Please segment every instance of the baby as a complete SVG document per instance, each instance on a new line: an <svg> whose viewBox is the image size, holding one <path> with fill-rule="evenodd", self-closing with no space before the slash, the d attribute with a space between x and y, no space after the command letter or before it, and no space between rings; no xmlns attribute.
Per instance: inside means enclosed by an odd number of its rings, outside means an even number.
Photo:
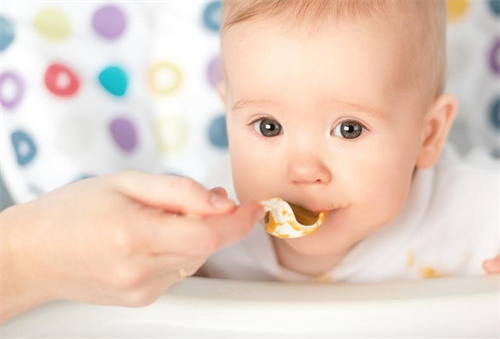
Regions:
<svg viewBox="0 0 500 339"><path fill-rule="evenodd" d="M482 266L484 259L497 256L500 251L498 174L470 168L442 149L457 110L457 101L453 96L443 93L446 63L446 2L437 0L225 0L222 9L221 42L224 79L218 88L227 112L227 127L235 190L240 202L257 201L278 197L317 212L326 210L329 214L320 229L311 235L295 239L279 239L268 235L262 227L255 227L246 239L213 255L202 270L203 274L223 278L298 281L343 281L352 282L484 273Z"/></svg>

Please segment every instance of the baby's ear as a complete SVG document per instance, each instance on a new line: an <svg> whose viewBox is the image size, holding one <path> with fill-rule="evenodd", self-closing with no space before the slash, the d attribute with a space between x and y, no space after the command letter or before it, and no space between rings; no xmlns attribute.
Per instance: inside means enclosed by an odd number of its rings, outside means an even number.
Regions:
<svg viewBox="0 0 500 339"><path fill-rule="evenodd" d="M224 81L220 81L217 85L217 89L222 105L223 103L224 108L226 108L226 85Z"/></svg>
<svg viewBox="0 0 500 339"><path fill-rule="evenodd" d="M434 165L438 160L447 137L456 113L458 105L456 98L453 96L445 93L435 100L431 107L427 112L425 116L422 132L422 142L419 154L418 155L416 166L420 168L428 168Z"/></svg>

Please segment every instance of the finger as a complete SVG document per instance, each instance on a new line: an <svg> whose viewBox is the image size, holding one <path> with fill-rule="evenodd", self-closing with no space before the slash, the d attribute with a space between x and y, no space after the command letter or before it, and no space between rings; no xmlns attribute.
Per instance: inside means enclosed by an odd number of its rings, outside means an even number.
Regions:
<svg viewBox="0 0 500 339"><path fill-rule="evenodd" d="M197 219L186 216L180 216L176 217L169 215L164 216L158 223L148 228L146 237L151 253L160 254L175 254L196 257L207 257L217 250L227 245L244 237L254 225L257 220L262 220L264 213L262 207L256 203L250 203L243 205L230 214L208 217L205 219Z"/></svg>
<svg viewBox="0 0 500 339"><path fill-rule="evenodd" d="M228 194L226 190L222 187L214 187L216 188L212 188L210 191L219 195L223 196L224 198L228 198Z"/></svg>
<svg viewBox="0 0 500 339"><path fill-rule="evenodd" d="M245 237L255 224L264 219L264 211L261 205L255 202L252 202L241 205L233 214L225 215L211 216L206 218L205 220L209 227L215 231L219 236L221 240L218 249L226 246Z"/></svg>
<svg viewBox="0 0 500 339"><path fill-rule="evenodd" d="M487 272L485 273L491 274L500 273L500 257L497 257L493 259L485 260L483 263L483 269Z"/></svg>
<svg viewBox="0 0 500 339"><path fill-rule="evenodd" d="M210 191L194 180L184 177L165 175L156 175L135 171L125 171L113 175L113 179L115 184L115 188L121 193L144 204L154 207L161 208L171 213L182 214L192 214L204 216L223 213L234 210L235 203L225 197Z"/></svg>

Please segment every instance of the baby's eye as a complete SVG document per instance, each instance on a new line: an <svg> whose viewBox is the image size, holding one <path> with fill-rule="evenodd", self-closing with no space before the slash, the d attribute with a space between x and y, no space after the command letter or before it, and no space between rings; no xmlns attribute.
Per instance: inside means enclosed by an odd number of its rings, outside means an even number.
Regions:
<svg viewBox="0 0 500 339"><path fill-rule="evenodd" d="M280 134L281 134L282 126L275 120L268 118L262 118L252 123L256 132L266 137L274 137Z"/></svg>
<svg viewBox="0 0 500 339"><path fill-rule="evenodd" d="M336 126L332 132L334 136L338 136L342 137L346 139L353 139L357 138L361 135L365 128L362 124L356 121L352 120L348 120L342 122Z"/></svg>

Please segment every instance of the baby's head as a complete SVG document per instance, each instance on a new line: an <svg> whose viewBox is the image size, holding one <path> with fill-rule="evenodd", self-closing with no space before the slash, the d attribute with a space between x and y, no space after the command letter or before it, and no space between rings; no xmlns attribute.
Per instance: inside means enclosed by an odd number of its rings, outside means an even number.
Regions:
<svg viewBox="0 0 500 339"><path fill-rule="evenodd" d="M452 96L444 95L446 3L439 0L226 0L223 5L221 29L222 56L224 79L219 88L227 113L227 125L235 188L241 202L279 197L315 211L326 210L330 212L323 226L315 234L302 238L284 240L292 249L305 255L331 255L344 252L371 233L387 224L398 215L407 199L415 168L429 168L437 161L456 110L456 102Z"/></svg>

